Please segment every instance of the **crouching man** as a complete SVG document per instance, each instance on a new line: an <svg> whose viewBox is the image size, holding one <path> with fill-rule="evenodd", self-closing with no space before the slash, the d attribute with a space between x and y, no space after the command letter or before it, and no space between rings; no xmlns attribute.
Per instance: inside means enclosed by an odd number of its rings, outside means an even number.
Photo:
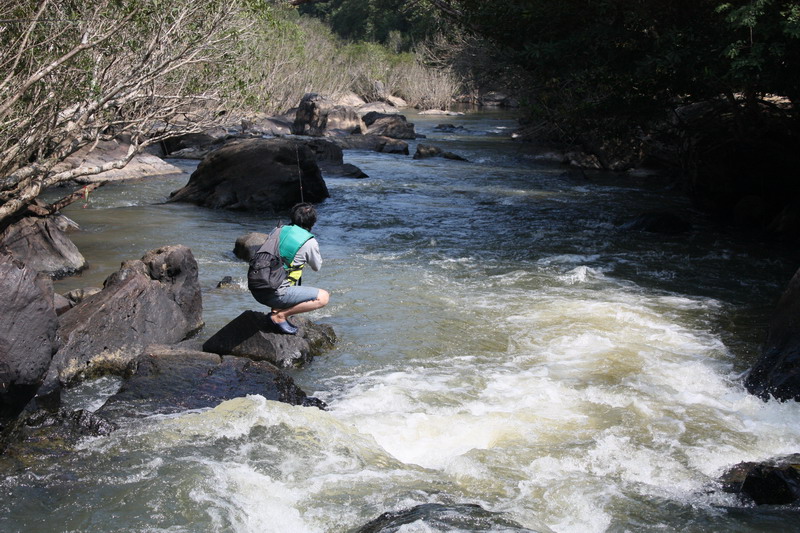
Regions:
<svg viewBox="0 0 800 533"><path fill-rule="evenodd" d="M301 279L304 267L308 265L315 272L321 268L322 262L318 241L310 232L317 219L316 209L310 204L301 202L292 208L290 214L291 224L275 228L270 236L279 231L279 250L286 274L286 279L275 289L250 287L251 292L256 301L272 309L269 318L273 325L281 332L292 335L297 334L298 328L288 320L291 316L315 310L327 306L330 294L325 290L301 285Z"/></svg>

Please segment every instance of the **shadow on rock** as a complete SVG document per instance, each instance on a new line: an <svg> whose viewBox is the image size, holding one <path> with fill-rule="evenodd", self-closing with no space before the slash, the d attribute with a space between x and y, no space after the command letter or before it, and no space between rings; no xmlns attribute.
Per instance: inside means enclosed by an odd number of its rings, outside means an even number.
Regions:
<svg viewBox="0 0 800 533"><path fill-rule="evenodd" d="M281 368L302 366L324 352L332 348L336 340L332 327L314 323L304 317L293 317L292 322L299 327L298 335L287 335L279 332L266 313L247 310L206 341L203 346L203 351L224 355L233 355L246 357L258 361L267 361Z"/></svg>
<svg viewBox="0 0 800 533"><path fill-rule="evenodd" d="M226 356L167 346L151 346L130 366L131 375L116 394L96 413L100 416L113 420L122 417L132 417L181 412L186 410L214 407L224 401L252 394L260 395L269 400L278 401L294 405L325 407L324 402L309 396L294 384L293 380L270 363L240 357Z"/></svg>

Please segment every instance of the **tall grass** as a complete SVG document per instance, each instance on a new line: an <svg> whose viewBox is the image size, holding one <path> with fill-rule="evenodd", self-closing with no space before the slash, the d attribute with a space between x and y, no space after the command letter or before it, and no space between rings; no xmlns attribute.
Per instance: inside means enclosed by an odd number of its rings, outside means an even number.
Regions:
<svg viewBox="0 0 800 533"><path fill-rule="evenodd" d="M242 34L239 57L233 59L240 65L233 87L246 95L246 110L271 114L279 113L297 105L305 93L314 92L334 96L352 91L367 101L376 101L382 96L376 88L376 82L380 81L388 93L404 98L410 106L427 109L448 107L459 88L458 80L450 69L425 66L422 54L395 52L386 47L373 43L348 43L340 41L322 21L312 18L278 19L256 21L248 32Z"/></svg>

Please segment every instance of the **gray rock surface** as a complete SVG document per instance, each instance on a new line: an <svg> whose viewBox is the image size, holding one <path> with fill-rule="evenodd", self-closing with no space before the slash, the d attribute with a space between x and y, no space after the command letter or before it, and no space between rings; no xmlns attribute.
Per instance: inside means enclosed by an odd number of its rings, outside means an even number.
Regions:
<svg viewBox="0 0 800 533"><path fill-rule="evenodd" d="M45 376L58 347L57 333L58 321L54 307L52 281L46 276L14 259L8 254L0 253L0 350L0 423L17 415L35 393Z"/></svg>
<svg viewBox="0 0 800 533"><path fill-rule="evenodd" d="M229 323L205 342L203 346L203 351L226 355L236 355L260 361L267 361L281 368L302 366L313 358L332 348L335 342L335 335L332 328L326 325L318 325L303 317L295 316L290 319L299 329L297 335L288 335L280 333L271 323L267 314L248 310Z"/></svg>
<svg viewBox="0 0 800 533"><path fill-rule="evenodd" d="M86 299L62 315L58 332L63 344L55 356L47 377L47 388L70 383L80 379L111 373L122 373L132 358L138 356L146 345L157 343L170 344L183 340L202 327L202 302L196 262L190 250L184 246L168 246L148 252L142 259L124 262L120 270L107 278L102 291Z"/></svg>
<svg viewBox="0 0 800 533"><path fill-rule="evenodd" d="M301 201L301 196L306 202L317 203L330 196L314 154L302 141L282 139L245 139L232 141L207 155L192 174L187 185L171 194L170 202L189 202L208 207L265 212L274 212L287 209Z"/></svg>
<svg viewBox="0 0 800 533"><path fill-rule="evenodd" d="M269 400L279 401L295 405L308 405L324 407L324 403L314 398L310 398L285 374L268 362L233 356L220 356L216 354L167 346L152 345L130 363L126 380L118 392L96 413L111 420L121 417L141 416L145 414L165 414L215 406L224 401L252 394L262 395Z"/></svg>
<svg viewBox="0 0 800 533"><path fill-rule="evenodd" d="M4 247L17 259L23 262L32 269L40 272L44 272L55 278L59 278L78 273L86 267L86 261L75 245L68 237L65 231L69 225L63 217L58 216L42 218L31 216L22 219L4 230L0 235L0 246Z"/></svg>

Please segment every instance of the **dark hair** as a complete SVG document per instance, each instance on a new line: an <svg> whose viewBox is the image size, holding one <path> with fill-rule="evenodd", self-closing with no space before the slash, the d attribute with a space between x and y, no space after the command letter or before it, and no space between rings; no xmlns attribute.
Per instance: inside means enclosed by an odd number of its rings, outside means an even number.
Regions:
<svg viewBox="0 0 800 533"><path fill-rule="evenodd" d="M310 203L299 203L291 208L290 215L292 224L299 226L309 231L311 230L317 219L317 214L315 208Z"/></svg>

